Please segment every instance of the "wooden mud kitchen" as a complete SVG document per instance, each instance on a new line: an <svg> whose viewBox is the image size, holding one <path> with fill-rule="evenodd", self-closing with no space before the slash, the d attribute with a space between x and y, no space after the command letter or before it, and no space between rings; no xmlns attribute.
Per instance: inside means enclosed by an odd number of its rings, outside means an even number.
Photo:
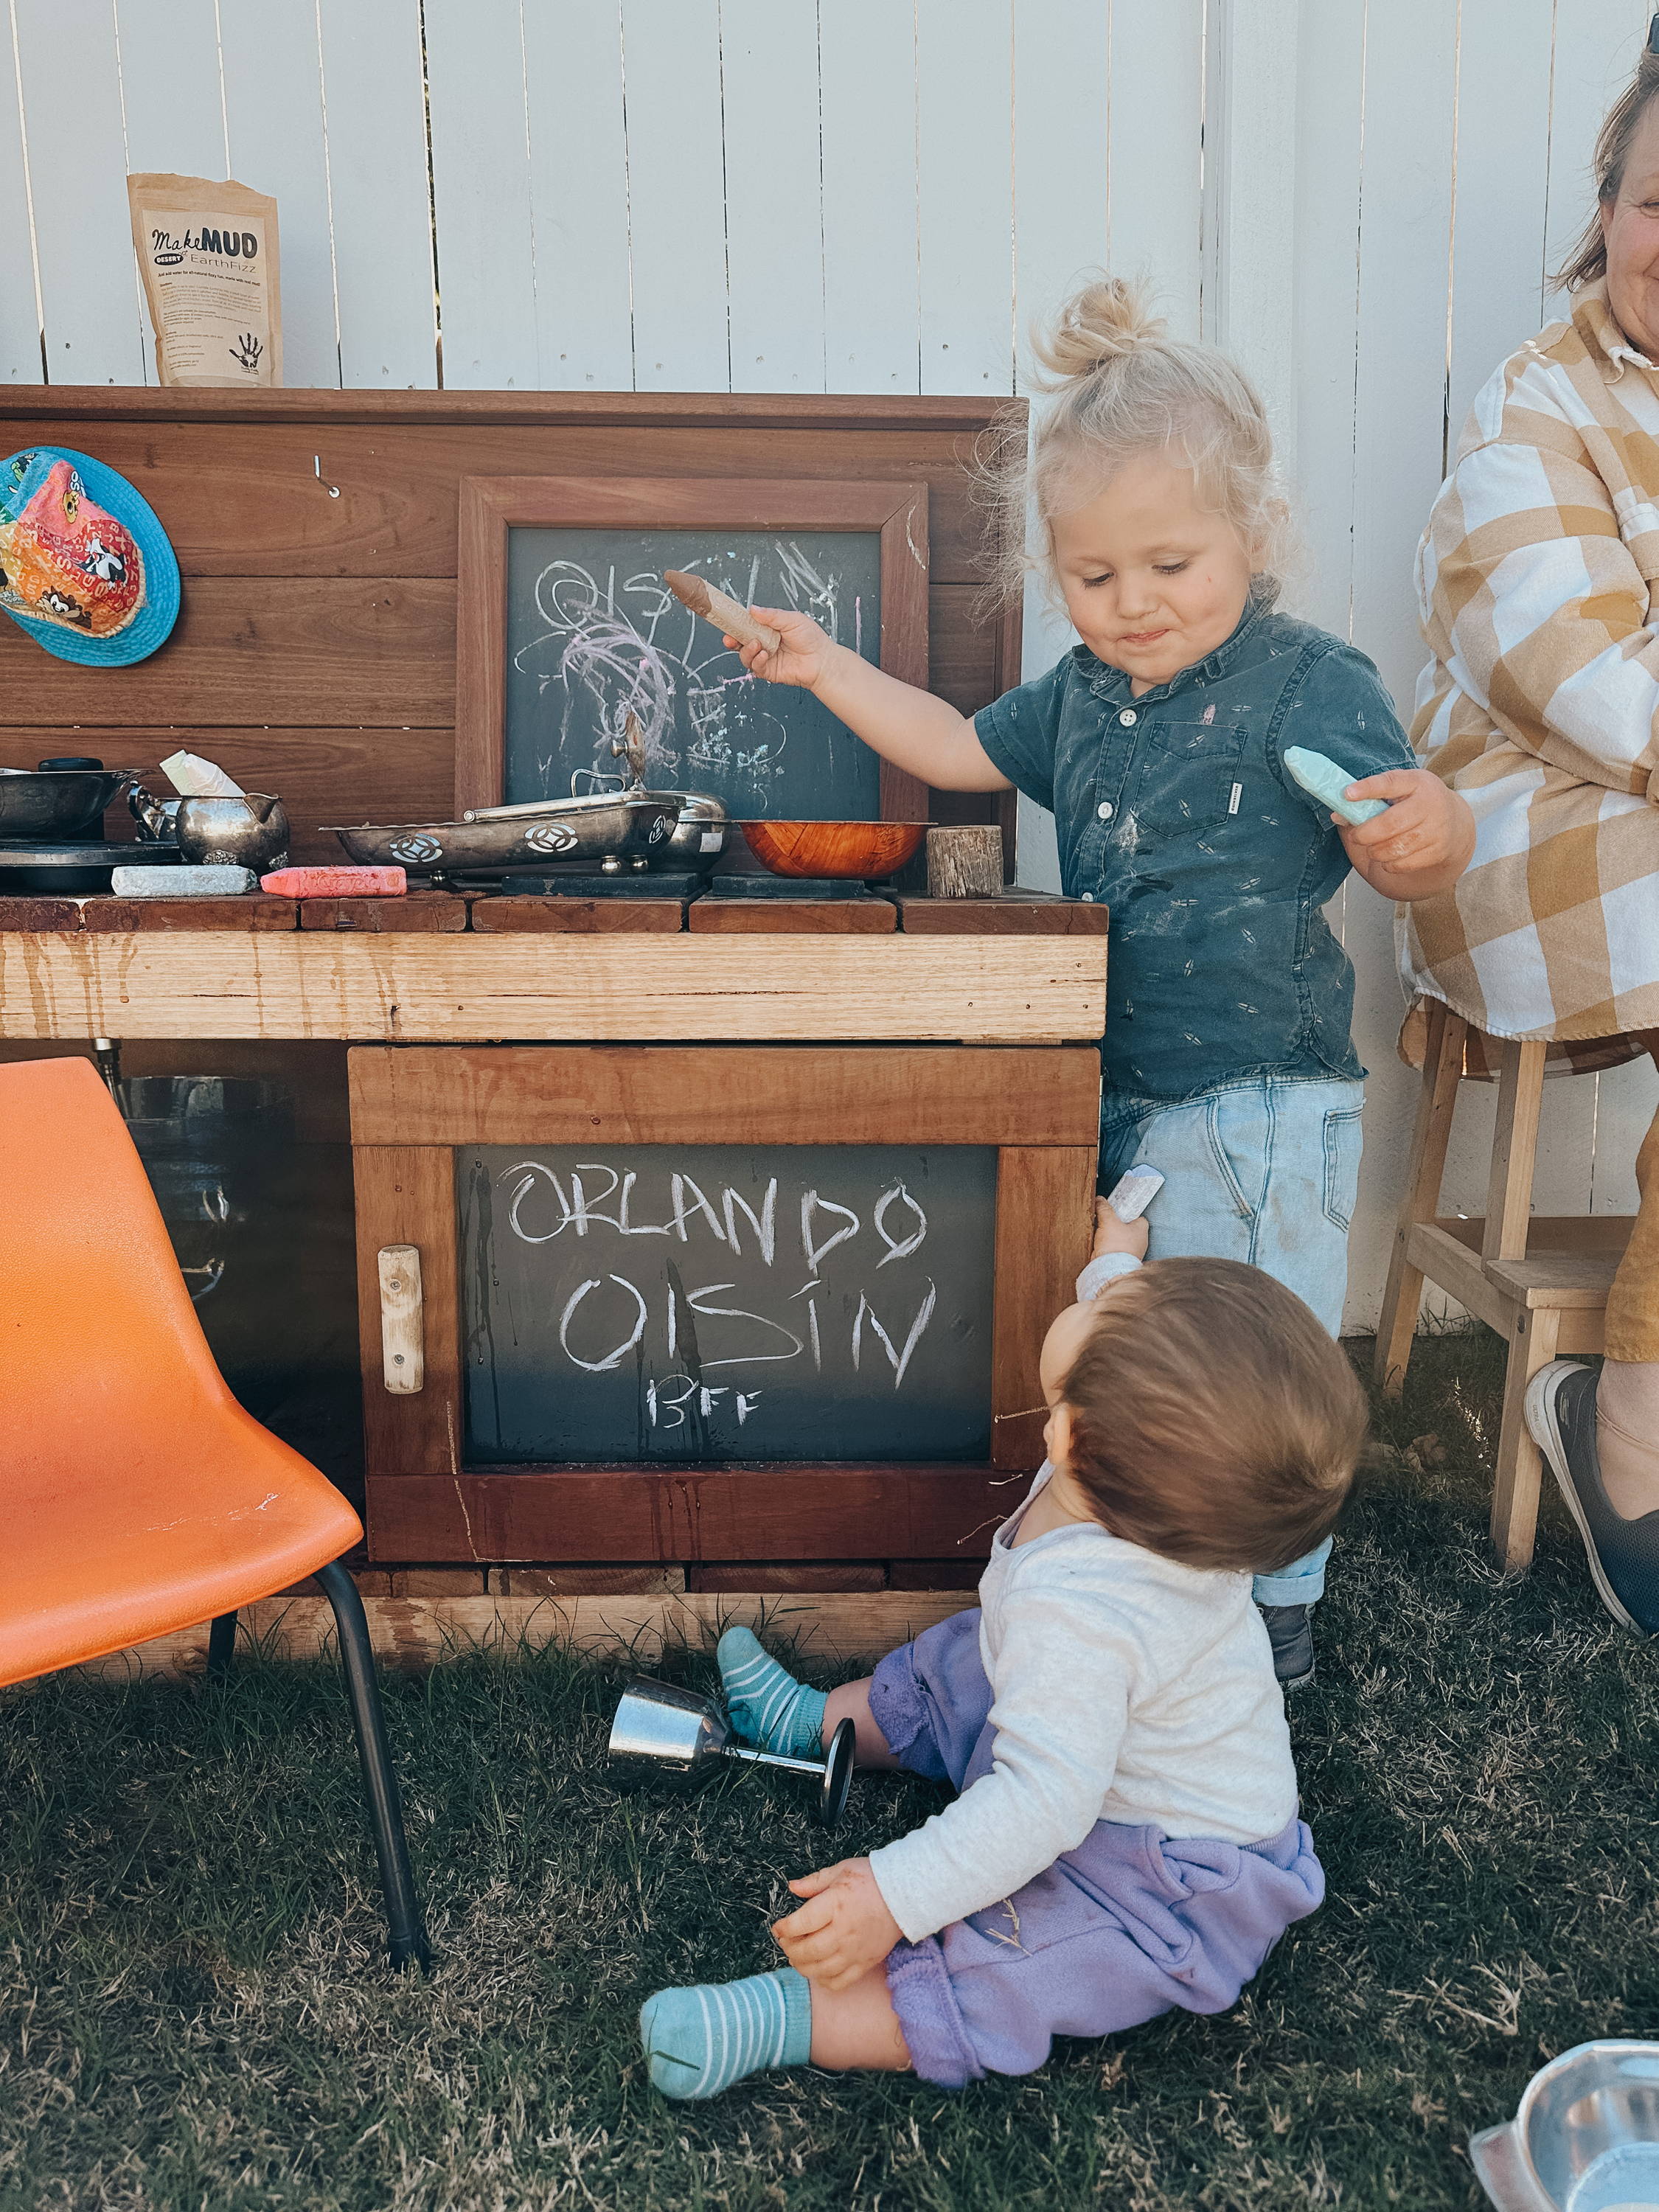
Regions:
<svg viewBox="0 0 1659 2212"><path fill-rule="evenodd" d="M1 767L94 758L158 790L156 763L185 749L285 805L296 866L343 865L342 824L404 842L412 885L403 896L155 898L31 887L0 899L0 1058L96 1051L124 1102L220 1363L246 1403L353 1495L369 1532L356 1571L387 1656L518 1628L640 1644L763 1606L797 1610L826 1650L881 1650L963 1602L1000 1520L1042 1456L1038 1346L1087 1251L1095 1170L1108 918L1101 908L1024 891L927 896L922 860L873 889L770 878L744 852L742 820L1012 825L999 799L928 792L884 767L811 699L748 682L713 629L657 588L661 568L700 568L747 604L799 605L870 658L970 711L1018 678L1018 620L979 617L979 530L965 466L990 410L963 401L11 389L3 401L13 450L46 444L95 455L144 494L179 555L183 611L170 641L131 668L76 667L0 623ZM564 795L641 795L641 760L612 759L646 722L647 779L724 803L724 850L715 860L572 862L543 818L544 866L504 874L440 848L466 817ZM145 1149L145 1115L229 1112L241 1093L269 1103L297 1168L278 1176L257 1113L217 1166L207 1125ZM267 1608L298 1649L326 1608L301 1592ZM332 1431L316 1414L330 1379L345 1413ZM185 1216L221 1238L193 1260ZM111 806L105 836L132 836L127 807Z"/></svg>

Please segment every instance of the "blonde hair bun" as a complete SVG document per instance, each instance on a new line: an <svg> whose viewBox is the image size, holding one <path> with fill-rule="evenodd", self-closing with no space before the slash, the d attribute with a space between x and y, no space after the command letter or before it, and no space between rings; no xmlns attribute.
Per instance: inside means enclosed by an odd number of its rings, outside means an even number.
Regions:
<svg viewBox="0 0 1659 2212"><path fill-rule="evenodd" d="M978 472L982 497L999 513L993 589L1006 600L1018 598L1029 568L1038 568L1056 595L1049 526L1056 514L1087 503L1121 467L1141 456L1175 449L1192 468L1200 503L1233 524L1256 572L1282 577L1293 550L1288 505L1275 468L1270 426L1261 397L1239 366L1213 347L1176 337L1152 307L1150 287L1138 280L1101 275L1079 289L1031 342L1041 388L1054 395L1033 423L1029 446L1024 410L999 425L980 451ZM1036 543L1028 551L1027 516L1035 508Z"/></svg>
<svg viewBox="0 0 1659 2212"><path fill-rule="evenodd" d="M1166 321L1152 312L1147 286L1115 276L1088 283L1067 301L1048 327L1033 330L1031 342L1034 358L1057 385L1094 374L1103 368L1167 340Z"/></svg>

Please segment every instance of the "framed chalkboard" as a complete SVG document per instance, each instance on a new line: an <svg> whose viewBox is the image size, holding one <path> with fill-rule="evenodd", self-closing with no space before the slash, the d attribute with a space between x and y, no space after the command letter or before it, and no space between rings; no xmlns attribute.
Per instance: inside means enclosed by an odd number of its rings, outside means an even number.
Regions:
<svg viewBox="0 0 1659 2212"><path fill-rule="evenodd" d="M647 780L658 788L693 789L722 799L733 817L809 819L927 818L927 787L879 759L808 693L750 678L713 627L690 613L660 583L665 568L697 574L744 604L800 607L844 644L908 683L927 684L927 503L926 485L716 479L463 478L458 601L457 809L614 787L625 780L613 748L633 716L645 739Z"/></svg>
<svg viewBox="0 0 1659 2212"><path fill-rule="evenodd" d="M350 1056L370 1547L376 1558L642 1560L975 1557L1007 1505L1006 1477L1040 1464L1044 1407L1036 1365L1042 1337L1089 1249L1100 1068L1086 1048L360 1047ZM393 1354L385 1284L408 1285L415 1249L422 1309L413 1337L405 1302Z"/></svg>
<svg viewBox="0 0 1659 2212"><path fill-rule="evenodd" d="M987 1459L989 1449L996 1153L988 1146L474 1146L457 1149L458 1254L465 1364L464 1455L470 1464L600 1461L624 1449L642 1462Z"/></svg>

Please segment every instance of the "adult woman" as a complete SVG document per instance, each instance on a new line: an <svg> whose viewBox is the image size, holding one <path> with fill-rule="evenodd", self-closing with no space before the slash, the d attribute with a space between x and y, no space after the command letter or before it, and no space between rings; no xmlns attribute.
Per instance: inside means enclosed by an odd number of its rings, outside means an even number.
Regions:
<svg viewBox="0 0 1659 2212"><path fill-rule="evenodd" d="M1607 118L1595 151L1598 210L1564 279L1574 293L1571 319L1551 325L1504 364L1479 397L1420 549L1418 590L1432 658L1421 684L1413 741L1476 815L1474 860L1452 891L1402 911L1402 966L1410 986L1446 1001L1489 1035L1549 1038L1578 1066L1607 1066L1659 1044L1659 15L1633 82ZM1659 1632L1659 1119L1638 1158L1641 1209L1607 1307L1602 1376L1577 1363L1554 1362L1533 1382L1527 1418L1583 1533L1598 1589L1614 1616L1648 1632Z"/></svg>

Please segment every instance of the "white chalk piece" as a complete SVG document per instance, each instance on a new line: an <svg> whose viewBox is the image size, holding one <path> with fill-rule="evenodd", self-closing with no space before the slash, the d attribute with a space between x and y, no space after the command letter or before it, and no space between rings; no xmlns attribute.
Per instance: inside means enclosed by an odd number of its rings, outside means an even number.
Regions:
<svg viewBox="0 0 1659 2212"><path fill-rule="evenodd" d="M179 794L185 797L234 797L244 795L240 787L213 762L181 750L161 762L161 767Z"/></svg>
<svg viewBox="0 0 1659 2212"><path fill-rule="evenodd" d="M1121 1220L1127 1224L1140 1218L1163 1186L1165 1179L1160 1172L1148 1166L1139 1165L1130 1169L1120 1179L1108 1195L1108 1202Z"/></svg>
<svg viewBox="0 0 1659 2212"><path fill-rule="evenodd" d="M1387 811L1388 802L1379 799L1350 800L1341 796L1348 784L1358 779L1322 754L1302 747L1286 747L1283 756L1285 768L1300 786L1352 825L1362 824Z"/></svg>
<svg viewBox="0 0 1659 2212"><path fill-rule="evenodd" d="M112 872L112 891L114 896L132 898L164 898L173 899L240 895L254 890L257 880L253 870L233 864L116 866Z"/></svg>

